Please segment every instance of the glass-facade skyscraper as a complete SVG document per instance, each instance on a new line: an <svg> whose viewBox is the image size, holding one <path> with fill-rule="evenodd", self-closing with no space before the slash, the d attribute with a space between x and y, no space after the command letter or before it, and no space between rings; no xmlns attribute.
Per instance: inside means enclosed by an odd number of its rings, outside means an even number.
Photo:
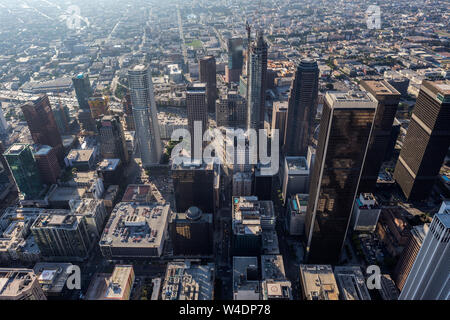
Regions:
<svg viewBox="0 0 450 320"><path fill-rule="evenodd" d="M35 158L29 145L25 144L14 144L5 151L4 155L19 191L23 199L34 199L41 194L43 185Z"/></svg>
<svg viewBox="0 0 450 320"><path fill-rule="evenodd" d="M305 225L307 240L307 255L308 263L335 264L339 259L340 254L346 235L356 194L369 139L372 129L377 103L373 97L364 92L350 92L346 93L340 92L328 92L325 97L318 142L318 148L310 184L310 190Z"/></svg>
<svg viewBox="0 0 450 320"><path fill-rule="evenodd" d="M369 146L363 169L359 187L359 193L370 193L374 192L380 169L391 140L392 127L397 110L401 95L397 90L386 81L380 81L364 80L359 84L362 88L374 96L378 102L377 111L375 116L373 132L369 142Z"/></svg>
<svg viewBox="0 0 450 320"><path fill-rule="evenodd" d="M264 34L262 30L258 30L257 33L255 42L249 46L248 60L249 66L248 65L247 101L248 105L247 110L247 129L264 129L266 83L267 67L267 56L268 46L264 38Z"/></svg>
<svg viewBox="0 0 450 320"><path fill-rule="evenodd" d="M47 145L54 149L58 160L60 164L64 162L64 150L61 135L47 95L40 95L39 97L31 102L24 105L21 108L28 125L33 140L36 144Z"/></svg>
<svg viewBox="0 0 450 320"><path fill-rule="evenodd" d="M162 148L157 113L157 107L154 97L152 80L151 76L151 72L148 66L142 65L136 65L128 70L128 75L133 114L138 145L141 154L142 166L149 167L160 163Z"/></svg>
<svg viewBox="0 0 450 320"><path fill-rule="evenodd" d="M298 65L293 83L292 83L288 109L287 122L283 147L285 156L306 156L308 147L314 128L314 119L316 111L318 96L318 89L319 69L317 63L311 59L303 59Z"/></svg>
<svg viewBox="0 0 450 320"><path fill-rule="evenodd" d="M450 144L450 81L428 81L424 80L422 84L411 118L407 133L394 172L394 177L406 197L409 200L417 201L426 199L429 195L436 180Z"/></svg>

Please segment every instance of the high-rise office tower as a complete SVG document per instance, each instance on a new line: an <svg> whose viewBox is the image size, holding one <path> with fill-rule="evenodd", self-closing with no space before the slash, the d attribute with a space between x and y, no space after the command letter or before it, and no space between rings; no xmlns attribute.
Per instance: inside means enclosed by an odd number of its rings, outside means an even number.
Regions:
<svg viewBox="0 0 450 320"><path fill-rule="evenodd" d="M208 129L208 118L207 95L207 86L203 83L195 83L186 88L186 102L188 123L188 127L191 137L191 149L195 148L194 143L195 134L202 139L204 131ZM198 132L194 132L194 125L196 121L200 121L202 126L201 130L200 132L200 128L197 128Z"/></svg>
<svg viewBox="0 0 450 320"><path fill-rule="evenodd" d="M61 170L59 165L57 159L55 151L52 147L44 145L33 145L32 148L33 155L36 161L37 166L43 183L48 184L46 185L56 184Z"/></svg>
<svg viewBox="0 0 450 320"><path fill-rule="evenodd" d="M267 62L267 55L268 47L262 30L257 31L256 39L250 46L248 52L248 69L247 92L247 101L248 105L247 110L247 128L258 129L264 129L266 86Z"/></svg>
<svg viewBox="0 0 450 320"><path fill-rule="evenodd" d="M54 115L50 105L49 99L47 95L43 94L36 99L29 103L22 105L21 109L26 120L33 140L37 144L47 145L54 148L59 162L63 164L64 154L64 150L61 135L58 129Z"/></svg>
<svg viewBox="0 0 450 320"><path fill-rule="evenodd" d="M184 213L172 213L169 223L169 232L173 246L174 255L211 255L213 252L213 213L203 213L198 207L191 207Z"/></svg>
<svg viewBox="0 0 450 320"><path fill-rule="evenodd" d="M0 140L1 140L5 137L6 137L8 130L9 127L3 113L2 107L2 103L0 101Z"/></svg>
<svg viewBox="0 0 450 320"><path fill-rule="evenodd" d="M282 150L284 141L286 128L288 104L286 101L274 101L273 105L272 118L272 122L271 129L275 129L279 130L279 140L280 150L281 148Z"/></svg>
<svg viewBox="0 0 450 320"><path fill-rule="evenodd" d="M235 82L239 82L239 78L242 72L243 62L243 38L229 38L228 41L228 63L225 70L225 74L227 83Z"/></svg>
<svg viewBox="0 0 450 320"><path fill-rule="evenodd" d="M72 78L72 80L73 84L78 102L80 109L90 110L88 109L90 109L88 101L91 96L92 96L93 92L93 90L91 86L88 74L82 73L81 73Z"/></svg>
<svg viewBox="0 0 450 320"><path fill-rule="evenodd" d="M304 59L298 64L294 80L291 86L286 127L283 147L285 156L306 156L308 147L314 128L314 121L318 99L318 87L319 69L316 61L309 59Z"/></svg>
<svg viewBox="0 0 450 320"><path fill-rule="evenodd" d="M133 131L135 130L135 126L132 108L131 97L130 93L128 91L123 98L122 101L124 116L126 126L126 130Z"/></svg>
<svg viewBox="0 0 450 320"><path fill-rule="evenodd" d="M424 225L414 226L411 231L408 242L402 252L394 272L395 282L399 290L402 291L408 276L424 240L429 229L428 223Z"/></svg>
<svg viewBox="0 0 450 320"><path fill-rule="evenodd" d="M307 259L312 263L334 263L338 261L348 228L355 199L363 163L366 153L377 105L376 100L370 95L365 92L350 92L345 93L341 92L330 92L326 94L320 126L317 154L310 183L310 193L307 211L305 228L307 239Z"/></svg>
<svg viewBox="0 0 450 320"><path fill-rule="evenodd" d="M91 86L88 74L81 73L72 78L73 86L74 86L77 99L79 105L78 116L78 121L79 119L81 129L86 133L94 133L96 129L95 122L92 117L89 105L89 98L93 95L93 90Z"/></svg>
<svg viewBox="0 0 450 320"><path fill-rule="evenodd" d="M100 137L100 144L101 153L104 158L116 158L121 159L122 163L128 163L128 154L124 132L120 120L118 116L113 116L109 115L104 117L98 121L98 129Z"/></svg>
<svg viewBox="0 0 450 320"><path fill-rule="evenodd" d="M435 214L431 223L427 234L418 253L398 300L450 300L450 240L450 202L446 201L442 205L438 213Z"/></svg>
<svg viewBox="0 0 450 320"><path fill-rule="evenodd" d="M368 150L363 169L359 187L359 193L371 193L375 191L375 187L377 180L379 171L384 160L385 154L390 143L393 123L400 99L401 94L385 80L380 81L364 80L360 84L361 88L373 95L378 102L373 131L369 143Z"/></svg>
<svg viewBox="0 0 450 320"><path fill-rule="evenodd" d="M33 199L39 196L42 191L42 187L43 185L36 162L29 145L23 144L14 144L3 154L8 164L8 166L13 176L19 192L24 199Z"/></svg>
<svg viewBox="0 0 450 320"><path fill-rule="evenodd" d="M411 118L407 133L396 166L394 173L394 177L408 200L424 200L429 196L437 177L450 144L450 81L430 81L424 80L422 84Z"/></svg>
<svg viewBox="0 0 450 320"><path fill-rule="evenodd" d="M215 177L213 165L200 162L196 163L193 162L189 164L178 164L172 163L171 174L173 182L173 186L175 197L175 208L176 212L186 212L190 207L195 206L202 210L203 212L212 213L214 212L214 185Z"/></svg>
<svg viewBox="0 0 450 320"><path fill-rule="evenodd" d="M157 115L157 107L154 97L152 80L151 75L151 71L148 66L142 65L137 65L128 70L128 75L133 113L136 135L141 156L142 163L144 167L149 167L160 163L161 157L161 151L162 147L161 143L160 130Z"/></svg>
<svg viewBox="0 0 450 320"><path fill-rule="evenodd" d="M2 141L0 141L0 162L5 170L7 175L10 176L11 176L11 173L9 169L8 163L3 155L5 153L6 149Z"/></svg>
<svg viewBox="0 0 450 320"><path fill-rule="evenodd" d="M68 133L68 132L70 128L70 115L67 106L64 106L60 103L56 103L53 109L53 112L58 129L61 134L62 135Z"/></svg>
<svg viewBox="0 0 450 320"><path fill-rule="evenodd" d="M215 102L217 98L216 70L216 61L214 56L205 56L199 60L199 66L200 82L205 83L206 85L207 102L208 108L208 112L213 113L215 112Z"/></svg>
<svg viewBox="0 0 450 320"><path fill-rule="evenodd" d="M216 122L217 126L221 126L235 128L246 128L246 119L247 113L245 97L244 99L237 91L229 91L224 94L217 100L216 107Z"/></svg>

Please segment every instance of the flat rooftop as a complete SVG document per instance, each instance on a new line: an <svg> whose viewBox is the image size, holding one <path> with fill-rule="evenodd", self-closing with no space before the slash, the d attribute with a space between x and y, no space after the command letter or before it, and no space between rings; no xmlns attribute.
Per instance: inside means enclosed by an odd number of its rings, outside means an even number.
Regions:
<svg viewBox="0 0 450 320"><path fill-rule="evenodd" d="M205 264L207 265L194 264L189 261L182 262L172 262L168 263L162 291L162 300L213 300L214 284L214 263Z"/></svg>
<svg viewBox="0 0 450 320"><path fill-rule="evenodd" d="M150 185L142 184L131 184L133 185L128 185L124 193L122 200L122 202L145 202L152 193L152 188Z"/></svg>
<svg viewBox="0 0 450 320"><path fill-rule="evenodd" d="M48 201L58 202L67 201L74 199L79 199L83 198L84 194L86 193L86 189L84 188L70 187L62 187L58 186L50 195L48 199L50 200Z"/></svg>
<svg viewBox="0 0 450 320"><path fill-rule="evenodd" d="M98 165L98 170L103 171L112 171L116 170L122 160L118 159L111 158L109 159L103 159Z"/></svg>
<svg viewBox="0 0 450 320"><path fill-rule="evenodd" d="M285 157L286 166L287 166L289 175L290 174L303 173L308 173L308 169L307 162L305 157L299 156L301 157Z"/></svg>
<svg viewBox="0 0 450 320"><path fill-rule="evenodd" d="M433 87L440 93L445 96L449 96L450 94L450 80L440 80L438 81L426 81L427 85Z"/></svg>
<svg viewBox="0 0 450 320"><path fill-rule="evenodd" d="M300 265L300 277L302 289L305 296L307 300L339 300L339 292L338 288L331 265L312 265Z"/></svg>
<svg viewBox="0 0 450 320"><path fill-rule="evenodd" d="M336 108L350 109L367 108L371 108L375 109L378 104L377 100L373 97L367 92L363 91L356 91L340 92L328 91L325 96L325 99L329 106Z"/></svg>
<svg viewBox="0 0 450 320"><path fill-rule="evenodd" d="M67 160L68 159L71 161L82 162L86 162L90 160L94 152L94 149L72 149L67 156Z"/></svg>
<svg viewBox="0 0 450 320"><path fill-rule="evenodd" d="M104 294L104 299L118 299L123 300L121 299L129 300L129 294L133 283L130 284L128 283L130 279L133 279L134 275L134 270L132 265L116 265L113 272L111 276L107 281L107 287Z"/></svg>
<svg viewBox="0 0 450 320"><path fill-rule="evenodd" d="M169 210L169 205L149 204L130 202L120 202L115 206L105 227L100 241L100 245L108 245L113 247L158 248L163 240L163 235L167 226Z"/></svg>
<svg viewBox="0 0 450 320"><path fill-rule="evenodd" d="M243 257L233 256L233 291L237 291L241 289L248 290L256 291L259 286L259 280L257 279L258 267L258 261L257 257Z"/></svg>
<svg viewBox="0 0 450 320"><path fill-rule="evenodd" d="M49 262L40 262L35 265L33 269L44 292L51 293L59 293L63 290L66 285L66 282L69 275L68 270L72 265L71 263L63 263L55 262L57 263Z"/></svg>
<svg viewBox="0 0 450 320"><path fill-rule="evenodd" d="M53 148L47 145L33 145L33 154L39 156L44 156L48 154L52 149Z"/></svg>
<svg viewBox="0 0 450 320"><path fill-rule="evenodd" d="M262 278L263 280L268 279L278 279L282 280L286 279L284 264L282 255L261 255L261 262Z"/></svg>
<svg viewBox="0 0 450 320"><path fill-rule="evenodd" d="M4 154L13 155L18 155L29 146L26 144L21 144L15 143L6 150Z"/></svg>
<svg viewBox="0 0 450 320"><path fill-rule="evenodd" d="M20 295L24 291L31 289L35 280L36 280L36 275L32 269L16 268L0 268L0 296L10 297L14 297Z"/></svg>
<svg viewBox="0 0 450 320"><path fill-rule="evenodd" d="M385 80L380 81L370 80L363 80L364 85L361 85L371 91L373 93L377 95L389 95L396 96L401 94Z"/></svg>
<svg viewBox="0 0 450 320"><path fill-rule="evenodd" d="M341 299L348 300L371 300L371 298L367 288L365 278L359 266L336 266L334 270L335 279L338 284L340 293L341 295Z"/></svg>
<svg viewBox="0 0 450 320"><path fill-rule="evenodd" d="M75 230L78 226L79 221L82 219L82 216L79 216L71 214L67 211L67 213L59 213L51 211L46 211L39 216L33 224L32 228L55 228Z"/></svg>

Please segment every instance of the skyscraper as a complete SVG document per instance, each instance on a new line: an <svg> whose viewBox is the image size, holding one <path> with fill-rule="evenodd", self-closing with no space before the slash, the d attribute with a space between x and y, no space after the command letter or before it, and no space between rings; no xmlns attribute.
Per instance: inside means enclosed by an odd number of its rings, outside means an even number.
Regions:
<svg viewBox="0 0 450 320"><path fill-rule="evenodd" d="M430 81L424 80L422 84L411 118L407 133L394 172L394 178L404 193L408 200L424 200L429 196L437 177L450 144L450 81Z"/></svg>
<svg viewBox="0 0 450 320"><path fill-rule="evenodd" d="M215 112L215 103L217 96L216 71L216 61L214 56L205 56L199 60L199 66L200 82L205 83L206 85L207 102L208 108L208 112L213 113Z"/></svg>
<svg viewBox="0 0 450 320"><path fill-rule="evenodd" d="M318 87L319 69L316 61L309 59L304 59L298 64L294 80L291 86L286 127L283 147L285 156L306 156L308 147L314 128L314 121L318 99Z"/></svg>
<svg viewBox="0 0 450 320"><path fill-rule="evenodd" d="M191 148L195 147L193 142L194 142L195 133L201 138L203 137L203 132L208 129L208 118L207 95L207 86L203 83L195 83L186 88L186 102L188 123L188 127L191 137ZM201 132L195 132L194 131L194 124L196 121L200 121L202 126Z"/></svg>
<svg viewBox="0 0 450 320"><path fill-rule="evenodd" d="M450 277L449 275L450 265L450 204L447 200L442 205L438 213L435 214L427 234L418 253L399 298L401 300L450 300Z"/></svg>
<svg viewBox="0 0 450 320"><path fill-rule="evenodd" d="M307 258L310 263L337 263L346 235L357 190L363 163L366 153L377 104L376 99L364 92L349 92L345 93L341 92L330 92L326 94L320 126L317 154L310 183L310 193L307 211L305 228L307 239Z"/></svg>
<svg viewBox="0 0 450 320"><path fill-rule="evenodd" d="M60 103L56 103L53 109L53 112L57 126L59 131L62 135L68 133L68 132L70 128L70 115L67 106L64 106Z"/></svg>
<svg viewBox="0 0 450 320"><path fill-rule="evenodd" d="M378 102L377 111L375 117L373 131L369 143L368 151L363 168L362 174L359 187L359 193L370 193L374 191L378 176L379 171L390 143L393 122L396 114L401 94L385 80L381 81L363 80L360 87L373 95Z"/></svg>
<svg viewBox="0 0 450 320"><path fill-rule="evenodd" d="M217 100L216 109L216 122L217 126L221 126L235 128L246 128L246 118L247 114L246 109L246 102L244 98L235 91L229 91L224 94Z"/></svg>
<svg viewBox="0 0 450 320"><path fill-rule="evenodd" d="M4 117L2 108L2 104L0 101L0 140L1 140L5 137L6 137L8 130L8 126L7 122Z"/></svg>
<svg viewBox="0 0 450 320"><path fill-rule="evenodd" d="M116 158L121 159L122 163L128 163L128 154L125 137L123 130L122 125L118 116L112 116L108 115L103 117L102 119L98 121L98 129L100 137L101 153L104 158Z"/></svg>
<svg viewBox="0 0 450 320"><path fill-rule="evenodd" d="M421 247L429 228L428 224L423 225L415 226L411 229L408 242L402 252L394 272L395 282L399 290L402 291L412 267L415 260Z"/></svg>
<svg viewBox="0 0 450 320"><path fill-rule="evenodd" d="M57 159L55 151L52 147L44 145L33 145L32 148L33 155L36 161L37 166L43 183L48 184L46 185L56 184L61 170L59 165Z"/></svg>
<svg viewBox="0 0 450 320"><path fill-rule="evenodd" d="M88 109L90 109L88 101L91 96L92 96L93 92L93 90L91 86L88 74L82 73L81 73L72 78L72 80L73 84L80 109L90 110Z"/></svg>
<svg viewBox="0 0 450 320"><path fill-rule="evenodd" d="M143 167L149 167L158 164L161 159L161 146L160 130L157 115L157 107L154 97L152 80L151 76L151 72L148 66L142 65L137 65L128 70L128 76L130 88L130 92L137 140L141 156Z"/></svg>
<svg viewBox="0 0 450 320"><path fill-rule="evenodd" d="M26 120L33 140L37 144L47 145L54 148L59 162L63 164L64 154L64 150L61 136L47 95L44 94L39 96L38 98L29 103L22 105L21 109Z"/></svg>
<svg viewBox="0 0 450 320"><path fill-rule="evenodd" d="M93 95L93 90L91 86L88 74L81 73L72 78L72 80L79 106L78 117L80 123L81 129L87 133L88 132L93 133L96 129L95 122L92 117L89 105L89 98Z"/></svg>
<svg viewBox="0 0 450 320"><path fill-rule="evenodd" d="M248 52L248 65L247 98L248 107L247 108L247 128L258 129L264 129L265 107L265 100L267 65L267 56L268 46L264 39L264 35L262 30L257 31L256 39L250 46Z"/></svg>
<svg viewBox="0 0 450 320"><path fill-rule="evenodd" d="M126 125L126 130L133 131L135 130L135 126L132 108L131 97L129 92L127 92L123 98L122 101L124 116L125 121Z"/></svg>
<svg viewBox="0 0 450 320"><path fill-rule="evenodd" d="M23 144L14 144L3 154L8 164L9 168L13 176L19 192L24 199L33 199L39 196L42 191L42 187L43 185L36 162L29 145Z"/></svg>
<svg viewBox="0 0 450 320"><path fill-rule="evenodd" d="M225 70L226 76L226 80L228 83L233 82L239 82L239 78L242 72L243 62L243 38L230 38L227 43L228 47L228 63Z"/></svg>

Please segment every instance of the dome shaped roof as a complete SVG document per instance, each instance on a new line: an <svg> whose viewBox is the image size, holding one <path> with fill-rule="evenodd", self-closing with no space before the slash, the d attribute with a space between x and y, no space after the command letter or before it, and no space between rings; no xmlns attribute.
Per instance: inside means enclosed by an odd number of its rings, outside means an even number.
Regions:
<svg viewBox="0 0 450 320"><path fill-rule="evenodd" d="M186 212L187 218L191 220L196 220L200 219L202 215L202 211L198 207L192 206Z"/></svg>

